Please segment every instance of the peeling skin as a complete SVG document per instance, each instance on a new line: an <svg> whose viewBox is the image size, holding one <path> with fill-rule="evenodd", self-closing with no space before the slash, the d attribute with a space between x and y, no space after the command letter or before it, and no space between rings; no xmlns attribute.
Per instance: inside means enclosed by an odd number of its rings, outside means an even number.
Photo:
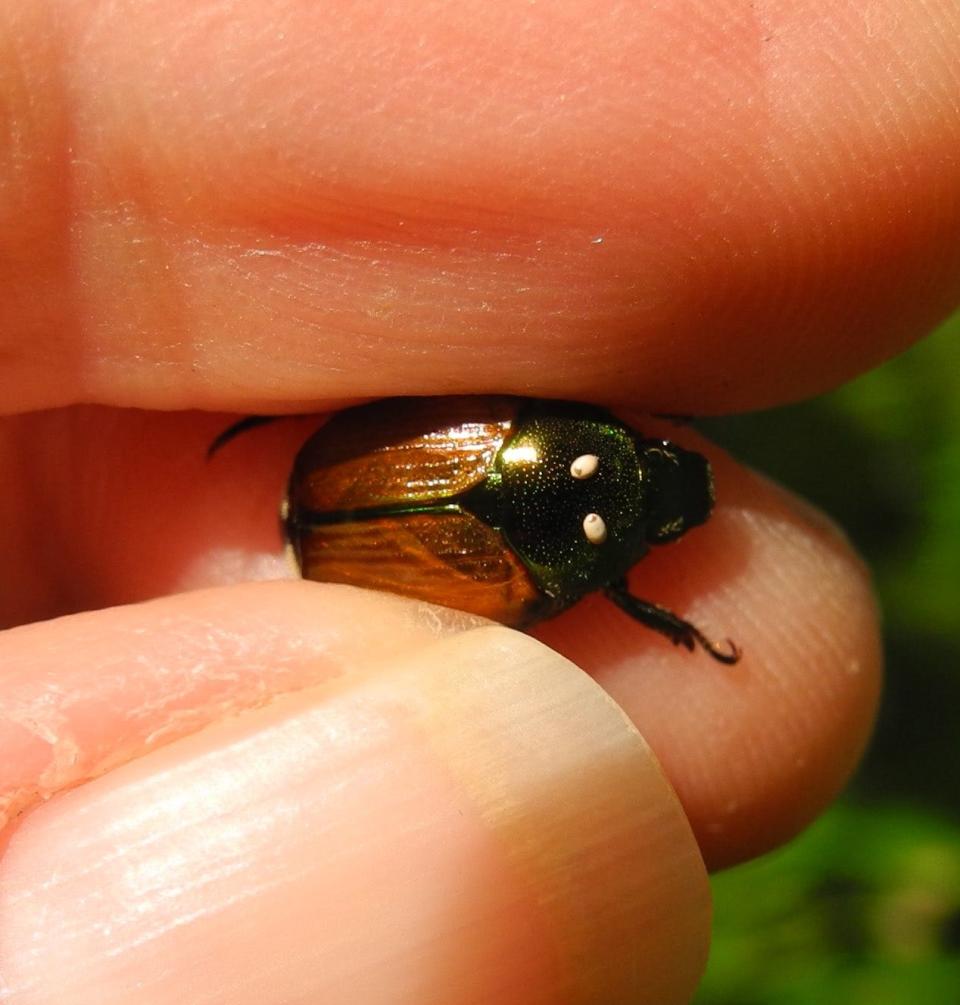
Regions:
<svg viewBox="0 0 960 1005"><path fill-rule="evenodd" d="M77 615L11 630L0 637L0 662L6 669L0 714L0 747L5 753L0 775L0 829L34 805L155 749L231 716L340 675L362 657L366 660L474 626L480 621L462 614L342 587L280 582L191 594L189 608L172 598L112 611L109 634L100 632L96 615ZM319 601L327 617L303 618L304 604L315 612ZM42 653L32 644L35 632L44 633ZM348 626L367 625L362 637ZM167 605L176 614L155 617ZM100 666L96 676L89 675L90 665ZM316 626L305 635L304 623Z"/></svg>

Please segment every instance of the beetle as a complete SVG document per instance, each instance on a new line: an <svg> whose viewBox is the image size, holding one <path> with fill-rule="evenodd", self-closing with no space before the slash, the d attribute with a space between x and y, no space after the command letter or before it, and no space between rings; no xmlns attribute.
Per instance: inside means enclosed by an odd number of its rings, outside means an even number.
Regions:
<svg viewBox="0 0 960 1005"><path fill-rule="evenodd" d="M388 591L481 615L521 629L564 611L588 593L600 590L632 618L691 650L698 645L720 662L733 664L741 657L737 645L713 643L697 628L665 608L630 594L626 572L653 547L667 544L708 519L714 503L713 475L705 457L662 438L644 438L606 410L581 403L505 396L386 398L338 412L303 444L295 458L281 512L283 530L303 578ZM252 415L225 430L210 447L210 455L239 433L276 417Z"/></svg>

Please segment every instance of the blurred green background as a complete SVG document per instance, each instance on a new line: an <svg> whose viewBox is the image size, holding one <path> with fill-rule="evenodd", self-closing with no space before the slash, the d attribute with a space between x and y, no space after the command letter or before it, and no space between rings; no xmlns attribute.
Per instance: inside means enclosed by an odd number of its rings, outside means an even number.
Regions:
<svg viewBox="0 0 960 1005"><path fill-rule="evenodd" d="M839 803L788 848L715 877L715 940L710 965L696 1003L702 1005L950 1005L960 1002L960 318L959 314L914 349L839 390L803 404L753 415L697 423L740 458L820 505L842 525L873 568L885 618L887 685L876 735L856 779Z"/></svg>

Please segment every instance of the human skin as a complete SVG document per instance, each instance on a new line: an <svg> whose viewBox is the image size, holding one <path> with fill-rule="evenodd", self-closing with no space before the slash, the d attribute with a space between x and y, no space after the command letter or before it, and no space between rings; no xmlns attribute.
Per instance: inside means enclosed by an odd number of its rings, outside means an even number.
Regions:
<svg viewBox="0 0 960 1005"><path fill-rule="evenodd" d="M752 857L797 833L843 785L865 744L877 701L881 651L868 577L839 532L814 511L686 431L639 420L641 412L710 413L767 406L829 388L911 343L956 304L960 287L960 11L955 4L832 0L418 4L139 0L0 3L0 409L0 566L4 571L0 672L0 1001L3 1005L358 1002L686 1002L703 968L710 924L705 870ZM638 565L631 586L745 650L735 669L674 648L595 597L528 637L451 612L325 584L255 582L286 576L275 510L294 451L319 420L296 418L257 430L205 463L204 448L236 412L318 413L378 395L488 392L564 397L606 404L707 453L716 467L719 504L711 522Z"/></svg>

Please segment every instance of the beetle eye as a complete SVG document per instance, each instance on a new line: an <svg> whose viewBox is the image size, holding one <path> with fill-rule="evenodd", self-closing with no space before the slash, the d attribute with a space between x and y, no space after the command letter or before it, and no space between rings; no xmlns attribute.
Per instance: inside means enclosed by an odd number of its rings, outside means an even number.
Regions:
<svg viewBox="0 0 960 1005"><path fill-rule="evenodd" d="M599 459L597 455L593 454L583 454L576 458L572 463L570 467L570 472L573 478L580 480L590 478L597 470L599 463Z"/></svg>
<svg viewBox="0 0 960 1005"><path fill-rule="evenodd" d="M584 533L588 541L592 544L598 545L604 542L607 537L607 530L606 525L602 517L595 513L590 513L584 519L582 524Z"/></svg>

